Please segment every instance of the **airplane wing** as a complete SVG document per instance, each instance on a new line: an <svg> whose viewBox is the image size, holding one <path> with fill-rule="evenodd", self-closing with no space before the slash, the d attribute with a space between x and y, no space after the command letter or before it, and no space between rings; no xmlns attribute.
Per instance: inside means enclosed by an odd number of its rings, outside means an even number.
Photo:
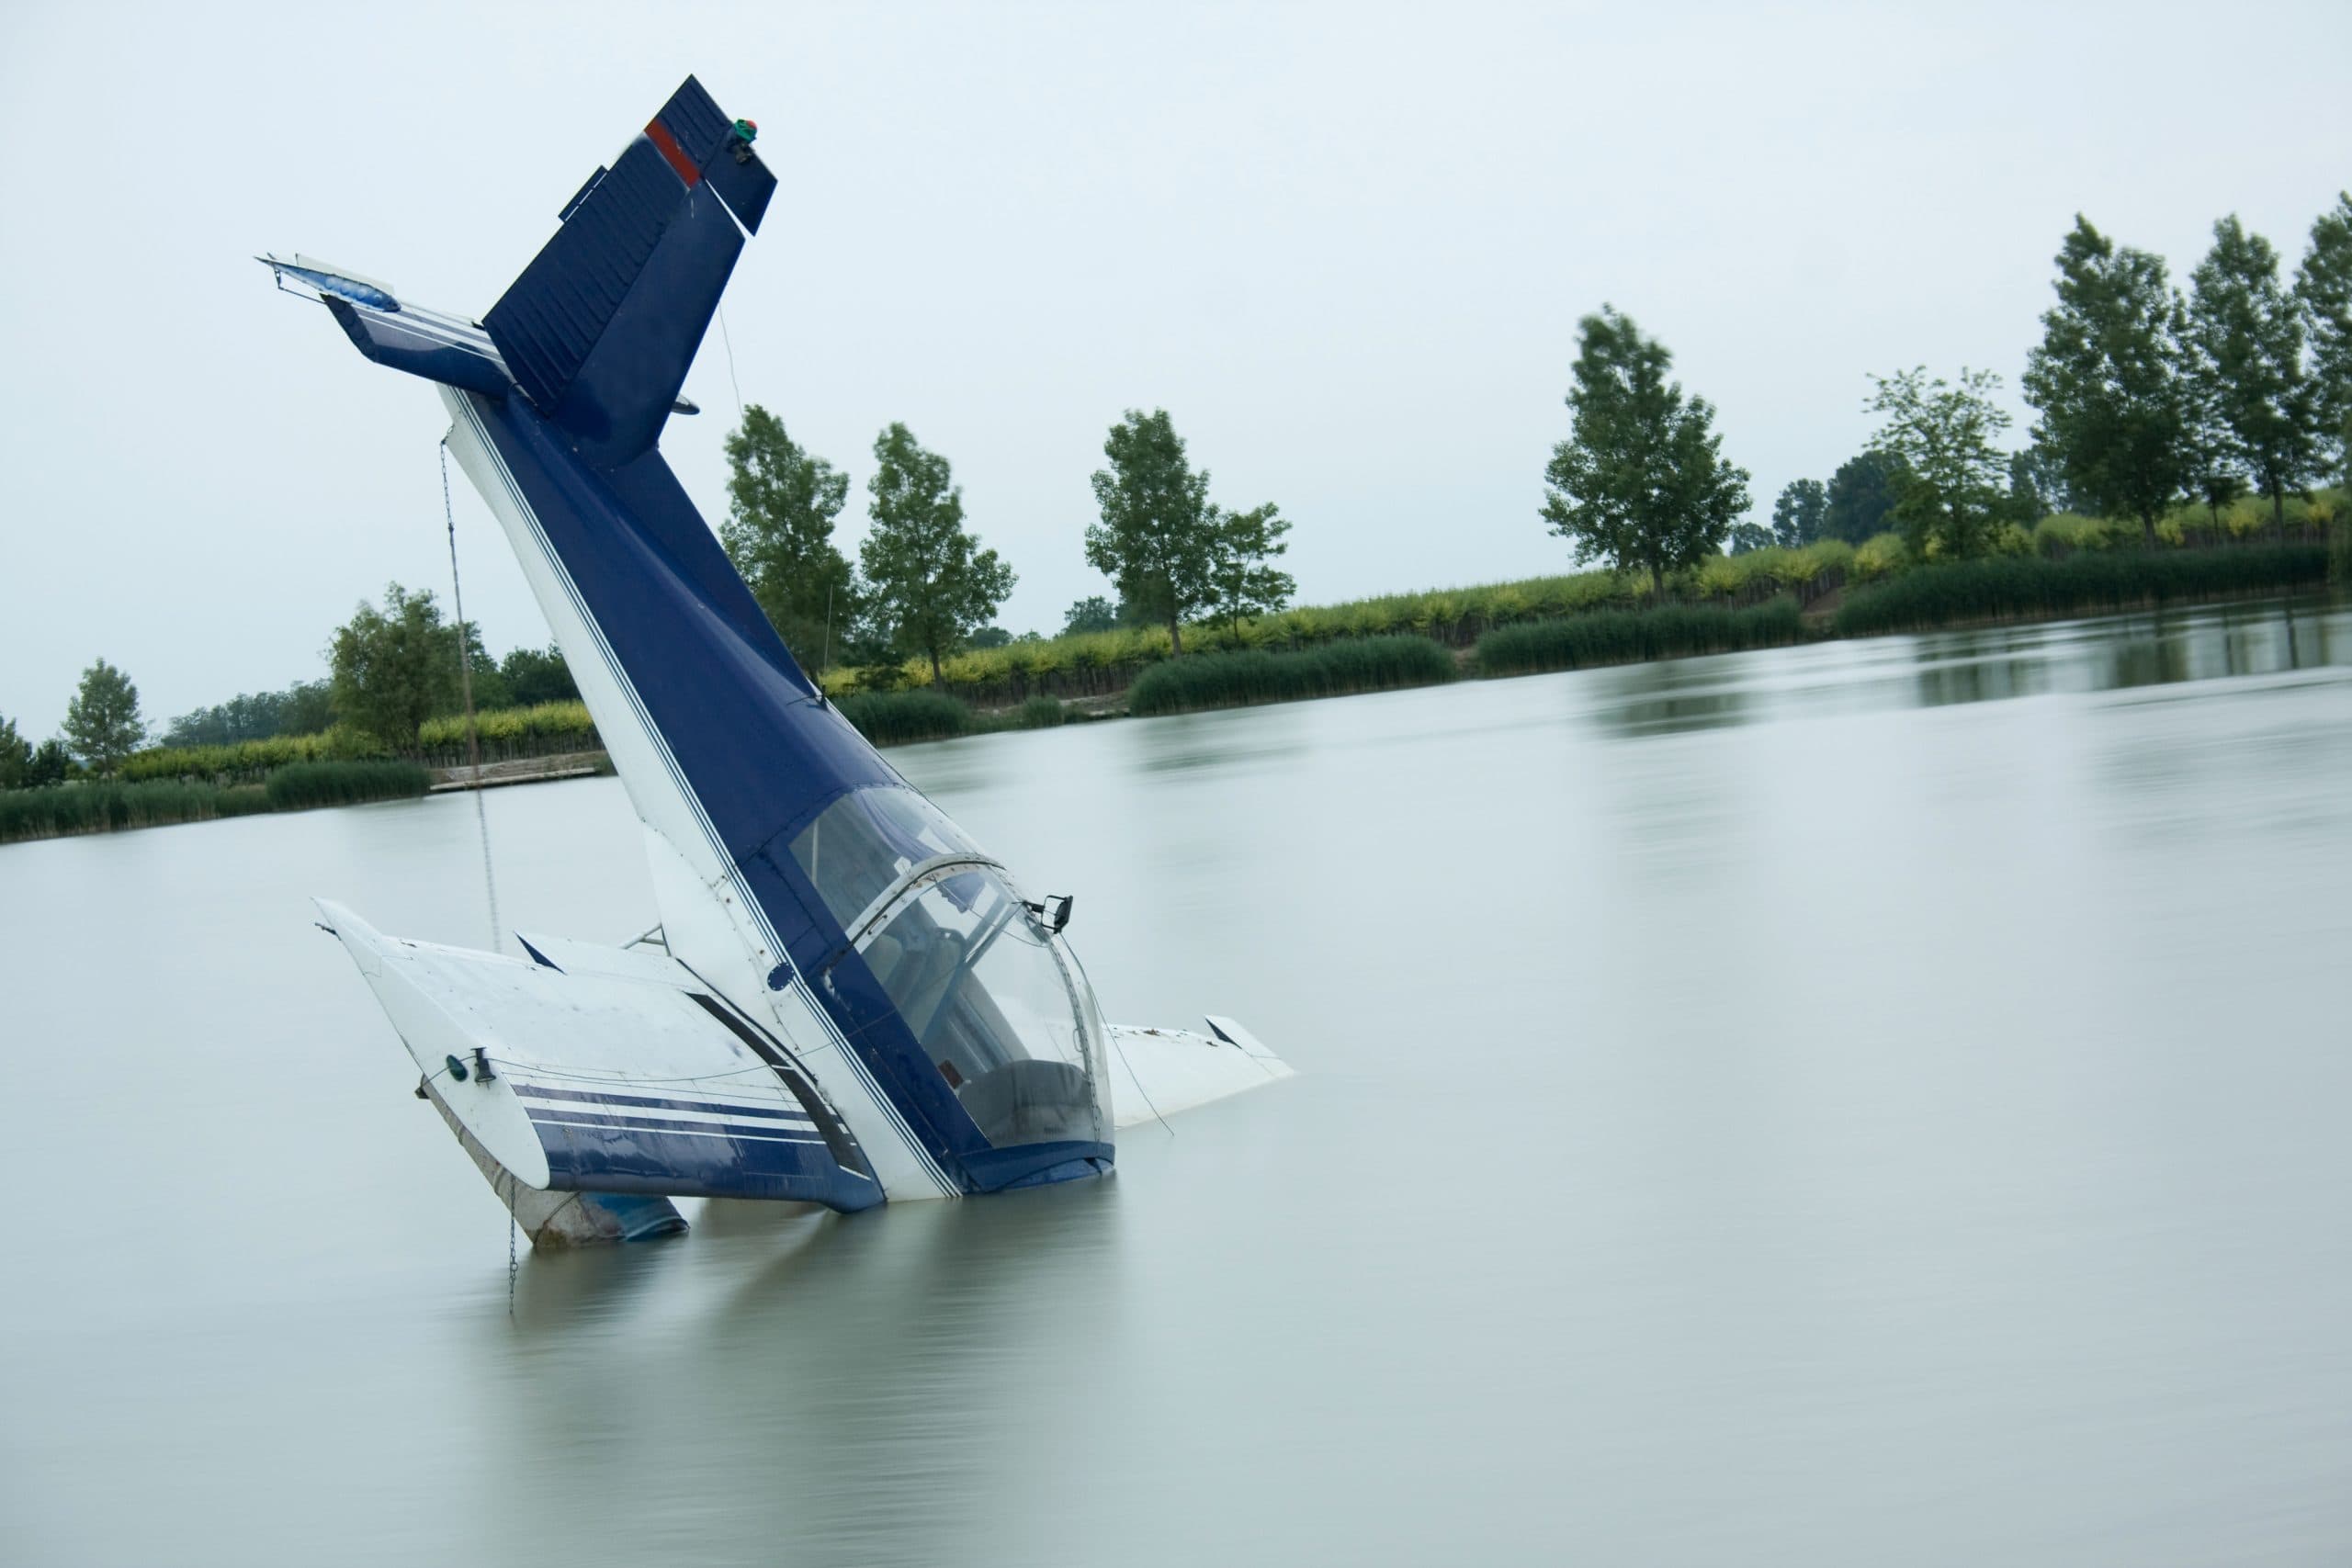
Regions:
<svg viewBox="0 0 2352 1568"><path fill-rule="evenodd" d="M1112 1100L1115 1125L1121 1129L1207 1104L1295 1076L1294 1070L1241 1025L1230 1018L1209 1016L1211 1034L1137 1026L1113 1026Z"/></svg>
<svg viewBox="0 0 2352 1568"><path fill-rule="evenodd" d="M883 1195L847 1130L784 1047L674 960L652 952L606 950L537 937L527 940L533 961L387 937L344 907L322 899L317 906L371 987L431 1089L465 1134L526 1187L550 1190L798 1200L849 1212L880 1202Z"/></svg>

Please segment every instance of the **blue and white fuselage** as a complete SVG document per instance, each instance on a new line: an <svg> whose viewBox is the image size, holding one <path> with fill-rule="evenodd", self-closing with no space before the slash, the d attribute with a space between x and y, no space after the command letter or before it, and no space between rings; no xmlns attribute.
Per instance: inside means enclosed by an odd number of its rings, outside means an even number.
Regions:
<svg viewBox="0 0 2352 1568"><path fill-rule="evenodd" d="M671 1195L791 1199L852 1211L890 1199L975 1194L1097 1175L1111 1168L1116 1125L1287 1077L1288 1069L1229 1020L1209 1035L1110 1028L1048 908L902 778L841 716L787 652L660 454L656 444L746 235L756 231L775 183L750 142L692 78L564 209L559 231L481 322L417 308L383 285L303 257L267 259L281 279L313 290L368 358L436 381L453 421L448 447L505 531L644 827L661 921L661 945L612 950L525 932L519 959L387 939L341 906L322 906L425 1075L423 1086L537 1239L582 1239L663 1228Z"/></svg>

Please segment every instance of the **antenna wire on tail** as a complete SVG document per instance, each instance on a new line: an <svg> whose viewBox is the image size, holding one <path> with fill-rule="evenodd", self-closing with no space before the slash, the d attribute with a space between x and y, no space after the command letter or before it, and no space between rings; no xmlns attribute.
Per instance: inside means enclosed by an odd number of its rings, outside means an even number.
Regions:
<svg viewBox="0 0 2352 1568"><path fill-rule="evenodd" d="M440 444L440 467L452 576L453 608L457 622L460 679L468 749L482 859L492 953L503 951L502 933L485 803L478 724L470 689L470 628L464 616L451 494L447 474L448 450L447 434Z"/></svg>

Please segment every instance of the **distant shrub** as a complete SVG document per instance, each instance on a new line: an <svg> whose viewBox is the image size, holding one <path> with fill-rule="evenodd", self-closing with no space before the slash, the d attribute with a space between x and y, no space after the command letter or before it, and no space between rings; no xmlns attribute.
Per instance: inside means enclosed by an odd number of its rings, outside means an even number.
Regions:
<svg viewBox="0 0 2352 1568"><path fill-rule="evenodd" d="M963 703L942 693L926 690L857 693L839 698L836 705L843 717L876 746L955 738L977 728L975 714Z"/></svg>
<svg viewBox="0 0 2352 1568"><path fill-rule="evenodd" d="M1013 728L1027 729L1059 727L1067 721L1068 712L1063 704L1055 698L1045 696L1034 696L1023 702L1008 716Z"/></svg>
<svg viewBox="0 0 2352 1568"><path fill-rule="evenodd" d="M2320 581L2327 573L2327 548L2320 544L2174 551L2109 549L2052 561L2000 557L1924 567L1849 598L1835 617L1838 634L1849 636L1938 626L1961 621L2000 619L2115 608Z"/></svg>
<svg viewBox="0 0 2352 1568"><path fill-rule="evenodd" d="M152 781L130 783L115 782L75 784L0 792L0 841L195 822L269 809L263 789L251 785L224 789L202 783Z"/></svg>
<svg viewBox="0 0 2352 1568"><path fill-rule="evenodd" d="M408 760L383 760L297 763L272 771L263 787L269 810L290 810L424 795L431 783L430 772L422 765Z"/></svg>
<svg viewBox="0 0 2352 1568"><path fill-rule="evenodd" d="M1786 644L1802 639L1803 615L1792 600L1778 598L1747 609L1667 605L1641 611L1610 611L1501 628L1488 633L1476 645L1475 662L1480 675L1507 675Z"/></svg>
<svg viewBox="0 0 2352 1568"><path fill-rule="evenodd" d="M1130 713L1146 716L1401 688L1452 681L1456 671L1452 653L1425 637L1393 636L1355 638L1295 653L1254 651L1206 653L1155 665L1136 680L1127 694Z"/></svg>
<svg viewBox="0 0 2352 1568"><path fill-rule="evenodd" d="M1849 584L1866 583L1902 572L1912 565L1908 547L1898 533L1885 532L1872 536L1855 548L1849 574Z"/></svg>
<svg viewBox="0 0 2352 1568"><path fill-rule="evenodd" d="M477 736L487 753L501 757L552 751L591 750L600 743L586 705L575 699L478 712L476 718ZM466 721L462 714L428 718L420 728L420 746L429 755L462 758L467 749Z"/></svg>

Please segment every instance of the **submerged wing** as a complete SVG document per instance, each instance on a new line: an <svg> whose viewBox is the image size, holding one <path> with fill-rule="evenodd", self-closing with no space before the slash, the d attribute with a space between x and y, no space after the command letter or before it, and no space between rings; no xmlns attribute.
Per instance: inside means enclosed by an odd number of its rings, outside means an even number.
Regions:
<svg viewBox="0 0 2352 1568"><path fill-rule="evenodd" d="M1114 1063L1111 1076L1115 1124L1122 1129L1222 1100L1295 1076L1293 1069L1234 1019L1210 1016L1211 1036L1170 1029L1113 1026Z"/></svg>
<svg viewBox="0 0 2352 1568"><path fill-rule="evenodd" d="M536 962L386 937L345 908L322 900L320 907L451 1117L500 1165L531 1188L567 1191L799 1200L853 1211L883 1198L847 1130L782 1046L673 959L530 938Z"/></svg>

